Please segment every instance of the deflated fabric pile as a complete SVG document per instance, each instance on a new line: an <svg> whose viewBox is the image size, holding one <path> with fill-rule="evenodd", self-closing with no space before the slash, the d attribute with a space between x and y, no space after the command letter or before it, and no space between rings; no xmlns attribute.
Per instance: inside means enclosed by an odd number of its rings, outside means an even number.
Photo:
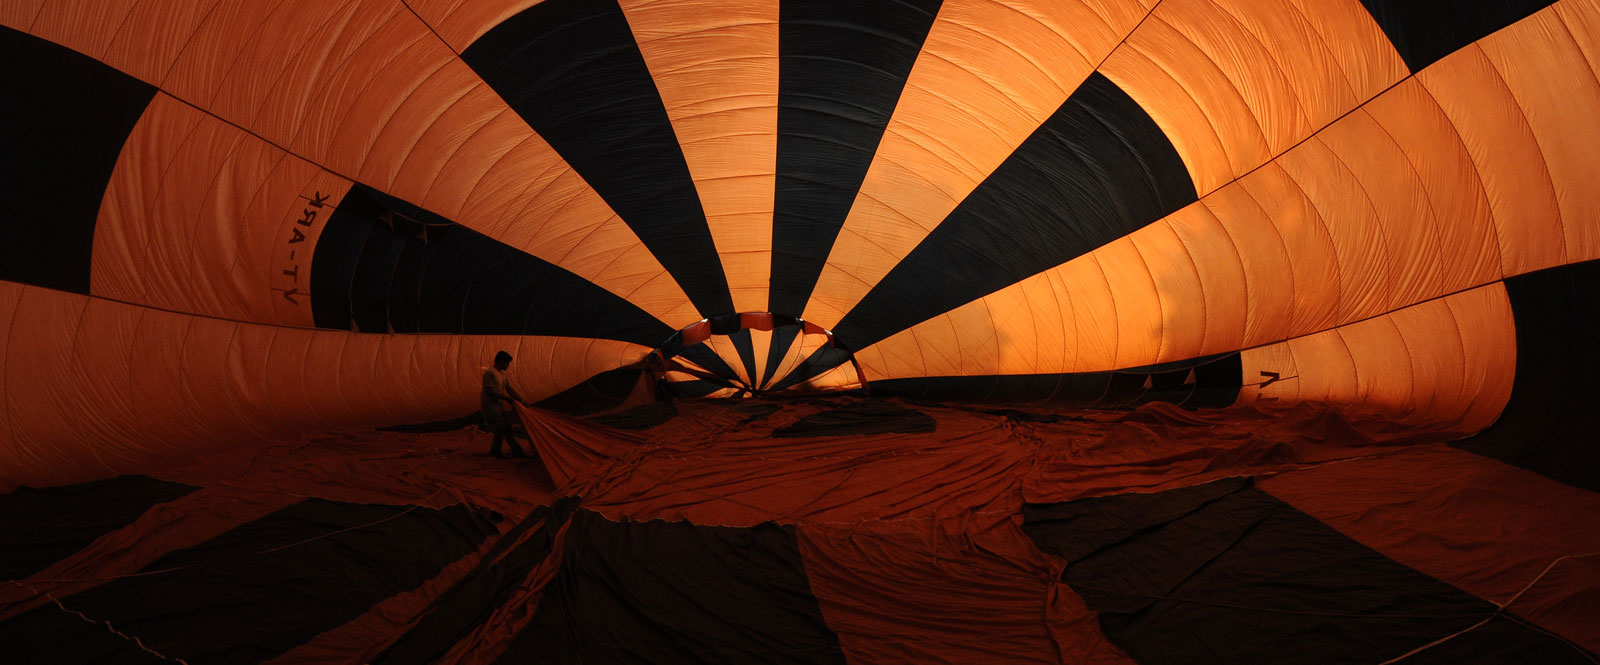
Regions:
<svg viewBox="0 0 1600 665"><path fill-rule="evenodd" d="M1315 663L1600 662L1600 155L1600 0L0 0L0 662L276 662ZM502 351L538 460L495 461L473 423L485 371Z"/></svg>
<svg viewBox="0 0 1600 665"><path fill-rule="evenodd" d="M749 401L678 402L658 423L624 431L541 410L523 410L541 459L508 462L483 455L488 435L471 428L433 433L383 432L295 441L207 458L159 475L13 493L0 502L6 532L26 547L8 548L0 601L0 648L41 662L264 662L487 663L540 662L1036 662L1040 663L1383 662L1461 662L1464 654L1499 662L1587 663L1600 645L1600 559L1600 531L1592 528L1598 495L1472 453L1427 434L1387 432L1313 408L1270 414L1243 407L1199 414L1156 403L1125 413L1032 408L978 409L899 401L838 399L778 404Z"/></svg>

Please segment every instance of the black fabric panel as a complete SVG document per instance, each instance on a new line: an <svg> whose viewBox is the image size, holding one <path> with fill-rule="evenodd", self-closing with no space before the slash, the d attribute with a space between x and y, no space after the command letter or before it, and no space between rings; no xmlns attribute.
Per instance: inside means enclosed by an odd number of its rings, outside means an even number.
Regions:
<svg viewBox="0 0 1600 665"><path fill-rule="evenodd" d="M769 347L766 364L758 387L764 390L770 382L781 378L776 375L794 342L800 335L802 328L795 326L779 326L774 328Z"/></svg>
<svg viewBox="0 0 1600 665"><path fill-rule="evenodd" d="M576 512L565 538L562 566L547 588L530 624L516 637L497 663L804 663L844 663L837 637L826 625L811 590L792 527L769 522L748 528L698 526L684 522L612 522L594 512Z"/></svg>
<svg viewBox="0 0 1600 665"><path fill-rule="evenodd" d="M536 404L539 408L574 415L583 415L611 409L621 405L633 392L644 376L643 370L623 368L600 373L571 388L542 400Z"/></svg>
<svg viewBox="0 0 1600 665"><path fill-rule="evenodd" d="M547 0L520 12L489 31L463 52L461 57L600 194L670 272L704 317L734 313L729 287L694 184L666 110L617 0Z"/></svg>
<svg viewBox="0 0 1600 665"><path fill-rule="evenodd" d="M806 416L791 424L773 431L772 436L782 438L864 435L895 433L926 433L936 431L936 421L924 412L890 403L868 401L856 403Z"/></svg>
<svg viewBox="0 0 1600 665"><path fill-rule="evenodd" d="M704 343L699 343L686 348L680 352L679 356L724 379L731 383L738 383L738 374L717 352Z"/></svg>
<svg viewBox="0 0 1600 665"><path fill-rule="evenodd" d="M1162 131L1135 101L1104 76L1096 72L904 259L883 278L832 330L846 346L860 350L911 326L1093 250L1197 200L1187 168Z"/></svg>
<svg viewBox="0 0 1600 665"><path fill-rule="evenodd" d="M1600 298L1600 261L1589 261L1508 278L1504 282L1513 312L1517 338L1515 379L1510 400L1495 423L1479 435L1453 443L1456 447L1506 462L1570 485L1600 493L1600 399Z"/></svg>
<svg viewBox="0 0 1600 665"><path fill-rule="evenodd" d="M736 332L730 336L730 340L733 344L749 379L752 389L761 382L755 364L752 334L747 328Z"/></svg>
<svg viewBox="0 0 1600 665"><path fill-rule="evenodd" d="M376 665L399 665L432 663L488 619L525 581L534 568L545 560L552 549L555 534L571 515L577 504L577 499L567 498L556 502L553 506L536 508L518 524L501 536L471 571L433 601L417 623L372 662Z"/></svg>
<svg viewBox="0 0 1600 665"><path fill-rule="evenodd" d="M795 317L802 314L836 237L847 216L918 55L940 7L942 0L785 0L780 3L780 66L776 178L770 310Z"/></svg>
<svg viewBox="0 0 1600 665"><path fill-rule="evenodd" d="M668 326L624 299L572 273L449 220L358 184L331 214L314 250L311 279L313 317L317 327L368 332L536 335L615 339L654 347L673 333Z"/></svg>
<svg viewBox="0 0 1600 665"><path fill-rule="evenodd" d="M196 487L140 476L124 476L105 480L68 486L38 489L25 487L0 497L0 531L4 544L0 549L0 581L24 579L77 552L97 539L136 520L152 506L174 500L195 491Z"/></svg>
<svg viewBox="0 0 1600 665"><path fill-rule="evenodd" d="M495 528L477 513L457 506L440 510L411 506L376 506L309 499L237 528L204 543L163 556L141 571L152 574L117 579L60 600L64 607L114 627L161 654L193 663L256 663L273 658L366 612L374 603L421 585L450 563L473 551ZM157 660L132 643L109 632L103 623L92 623L49 604L0 623L0 651L18 663L143 663Z"/></svg>
<svg viewBox="0 0 1600 665"><path fill-rule="evenodd" d="M413 255L425 244L418 238L403 237L381 226L368 234L355 267L350 292L352 318L357 329L363 332L387 333L394 332L390 324L390 305L394 277L398 271L402 255L408 248ZM405 303L409 298L395 298Z"/></svg>
<svg viewBox="0 0 1600 665"><path fill-rule="evenodd" d="M1041 550L1068 560L1062 577L1097 614L1106 636L1142 665L1218 663L1378 663L1479 623L1497 610L1494 605L1387 558L1258 489L1247 479L1234 478L1171 491L1095 498L1066 503L1025 505L1023 529ZM1484 633L1490 652L1519 652L1550 639L1535 631L1517 626L1500 633Z"/></svg>
<svg viewBox="0 0 1600 665"><path fill-rule="evenodd" d="M1181 405L1187 408L1221 408L1230 406L1236 401L1243 384L1242 367L1242 354L1233 352L1195 366L1192 371L1197 385L1188 400L1184 401Z"/></svg>
<svg viewBox="0 0 1600 665"><path fill-rule="evenodd" d="M730 383L718 383L699 379L684 381L673 381L666 384L667 389L671 395L694 398L703 397L724 389L737 388Z"/></svg>
<svg viewBox="0 0 1600 665"><path fill-rule="evenodd" d="M124 143L155 94L156 88L79 52L0 25L0 101L4 114L0 121L0 204L6 211L0 218L0 279L85 294L90 292L91 255L100 204Z"/></svg>
<svg viewBox="0 0 1600 665"><path fill-rule="evenodd" d="M833 344L828 344L816 350L787 375L774 383L769 390L778 391L794 386L821 375L849 361L852 356L849 352Z"/></svg>
<svg viewBox="0 0 1600 665"><path fill-rule="evenodd" d="M1594 665L1600 658L1586 650L1539 631L1531 631L1513 615L1502 615L1479 627L1399 661L1400 665L1459 665L1471 663L1559 665Z"/></svg>
<svg viewBox="0 0 1600 665"><path fill-rule="evenodd" d="M314 246L310 284L314 325L322 328L354 330L353 296L357 266L380 217L386 210L364 187L354 186L327 218L323 231Z"/></svg>
<svg viewBox="0 0 1600 665"><path fill-rule="evenodd" d="M870 386L874 395L970 403L1041 403L1110 409L1125 409L1152 402L1170 402L1190 409L1227 407L1235 401L1242 382L1240 353L1234 352L1153 366L1108 372L903 378L871 381Z"/></svg>
<svg viewBox="0 0 1600 665"><path fill-rule="evenodd" d="M1477 0L1464 2L1460 0L1361 0L1413 73L1417 72L1445 56L1552 4L1552 0Z"/></svg>

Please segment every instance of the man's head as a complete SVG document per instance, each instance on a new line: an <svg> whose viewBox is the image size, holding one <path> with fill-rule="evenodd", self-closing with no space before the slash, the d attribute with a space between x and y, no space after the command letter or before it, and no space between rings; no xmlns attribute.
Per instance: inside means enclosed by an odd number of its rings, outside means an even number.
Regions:
<svg viewBox="0 0 1600 665"><path fill-rule="evenodd" d="M496 369L504 371L508 368L512 360L512 356L505 351L499 351L494 358L494 365Z"/></svg>

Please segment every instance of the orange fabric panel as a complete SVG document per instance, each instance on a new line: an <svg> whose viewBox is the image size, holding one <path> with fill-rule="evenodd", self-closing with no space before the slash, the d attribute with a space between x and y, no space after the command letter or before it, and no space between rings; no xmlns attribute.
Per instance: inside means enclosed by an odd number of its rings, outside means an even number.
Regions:
<svg viewBox="0 0 1600 665"><path fill-rule="evenodd" d="M174 66L165 88L172 94L335 173L390 193L564 268L633 302L670 325L678 327L697 319L687 297L638 238L583 179L415 15L389 0L351 0L340 4L315 0L290 0L271 12L226 8L207 20ZM290 57L282 57L284 44L301 44Z"/></svg>
<svg viewBox="0 0 1600 665"><path fill-rule="evenodd" d="M1250 0L1167 0L1100 69L1144 107L1169 136L1191 172L1197 191L1205 195L1275 156L1408 75L1404 63L1359 1L1269 3Z"/></svg>
<svg viewBox="0 0 1600 665"><path fill-rule="evenodd" d="M146 0L135 5L126 17L102 58L105 63L148 82L160 84L178 56L198 29L202 21L226 0L165 0L158 2Z"/></svg>
<svg viewBox="0 0 1600 665"><path fill-rule="evenodd" d="M1092 3L1075 0L945 0L927 38L820 278L805 316L831 327L1055 111L1147 12L1148 0Z"/></svg>
<svg viewBox="0 0 1600 665"><path fill-rule="evenodd" d="M1503 284L1497 283L1431 300L1398 311L1333 329L1242 352L1242 374L1247 384L1240 392L1238 403L1286 406L1296 402L1317 403L1363 417L1378 417L1399 425L1439 427L1451 432L1472 433L1491 425L1508 401L1515 374L1515 325ZM1264 372L1278 373L1280 380L1256 386L1268 379Z"/></svg>
<svg viewBox="0 0 1600 665"><path fill-rule="evenodd" d="M98 296L178 311L252 322L310 326L309 281L313 248L328 218L351 183L162 93L158 94L131 134L109 182L95 228L91 291Z"/></svg>
<svg viewBox="0 0 1600 665"><path fill-rule="evenodd" d="M1129 272L1118 274L1115 290L1100 262L1092 255L1068 263L919 324L858 352L857 358L870 380L906 377L1046 373L1088 371L1119 366L1119 354L1156 353L1161 339L1149 334L1138 344L1123 335L1121 314L1135 318L1148 328L1162 315L1148 275ZM1119 241L1124 257L1143 262L1130 240ZM961 347L962 340L982 340L977 348ZM1129 301L1119 311L1119 298Z"/></svg>
<svg viewBox="0 0 1600 665"><path fill-rule="evenodd" d="M3 377L8 428L0 445L0 484L52 485L147 470L221 446L245 445L309 430L334 430L458 417L477 409L481 373L496 350L508 349L517 357L512 369L513 384L527 400L544 398L598 373L636 361L647 350L624 342L572 338L434 335L400 336L283 328L186 315L0 281L0 312L8 322Z"/></svg>
<svg viewBox="0 0 1600 665"><path fill-rule="evenodd" d="M1496 230L1504 275L1510 276L1565 263L1563 220L1550 173L1533 132L1501 75L1477 44L1446 57L1416 77L1427 88L1460 136L1481 180Z"/></svg>
<svg viewBox="0 0 1600 665"><path fill-rule="evenodd" d="M1125 237L1112 242L1091 255L1103 272L1109 285L1116 324L1114 366L1124 367L1154 363L1160 350L1163 331L1161 300L1151 273L1151 267L1140 254L1131 237ZM1093 324L1092 320L1079 322Z"/></svg>
<svg viewBox="0 0 1600 665"><path fill-rule="evenodd" d="M1376 275L1382 287L1370 294L1374 303L1386 301L1398 307L1445 292L1440 261L1441 243L1425 191L1414 169L1392 139L1365 109L1359 109L1318 135L1317 140L1328 147L1353 177L1355 186L1373 210L1379 236L1373 243L1358 222L1356 236L1383 250L1385 259L1377 256L1363 257L1359 266L1364 267L1370 262L1387 263L1388 273ZM1345 217L1336 213L1326 215L1337 244L1342 235ZM1346 316L1361 316L1368 313L1359 303ZM1481 283L1484 278L1468 281L1471 276L1454 282L1471 284ZM1340 202L1344 211L1353 207L1350 198ZM1364 304L1367 292L1357 295ZM1345 256L1345 246L1339 245L1341 256ZM1374 311L1385 311L1393 307L1383 307ZM1339 210L1330 202L1328 209Z"/></svg>
<svg viewBox="0 0 1600 665"><path fill-rule="evenodd" d="M1193 355L1205 355L1244 347L1250 289L1240 288L1246 281L1239 251L1231 242L1221 241L1228 236L1216 216L1205 205L1190 205L1168 217L1165 222L1181 243L1186 257L1193 263L1200 292L1187 299L1174 302L1169 298L1163 300L1164 306L1189 308L1198 305L1203 309L1198 351ZM1163 357L1170 355L1164 350Z"/></svg>
<svg viewBox="0 0 1600 665"><path fill-rule="evenodd" d="M29 32L31 26L40 12L46 0L6 0L0 3L0 24L25 32Z"/></svg>
<svg viewBox="0 0 1600 665"><path fill-rule="evenodd" d="M1403 304L1392 297L1395 285L1388 280L1400 270L1394 264L1411 260L1411 255L1398 254L1386 235L1377 205L1363 188L1348 163L1319 136L1284 156L1278 163L1315 209L1333 246L1340 289L1337 321L1350 321L1383 313Z"/></svg>
<svg viewBox="0 0 1600 665"><path fill-rule="evenodd" d="M22 295L22 289L12 287L8 282L0 282L0 436L8 441L13 439L11 423L11 389L9 385L7 360L10 353L10 339L13 325Z"/></svg>
<svg viewBox="0 0 1600 665"><path fill-rule="evenodd" d="M29 31L37 36L99 59L103 59L120 27L140 0L50 0L39 8Z"/></svg>
<svg viewBox="0 0 1600 665"><path fill-rule="evenodd" d="M1600 33L1591 28L1600 20L1600 11L1590 3L1568 2L1572 22L1590 28L1577 33L1568 27L1568 21L1553 6L1479 42L1482 51L1500 74L1532 132L1554 188L1563 229L1564 257L1567 264L1600 257L1600 197L1595 193L1594 176L1600 169L1600 134L1592 130L1595 117L1600 113L1600 82L1585 51L1600 56ZM1581 33L1586 43L1576 40Z"/></svg>
<svg viewBox="0 0 1600 665"><path fill-rule="evenodd" d="M1517 599L1508 610L1592 649L1599 645L1600 606L1576 600L1554 611L1538 604L1544 598L1595 593L1594 578L1569 577L1564 580L1573 586L1545 586L1570 571L1558 564L1540 585L1533 584L1557 558L1600 552L1600 530L1593 529L1593 517L1600 508L1600 496L1497 461L1441 445L1427 445L1377 457L1311 467L1261 479L1259 487L1387 557L1492 602L1502 604Z"/></svg>
<svg viewBox="0 0 1600 665"><path fill-rule="evenodd" d="M1451 310L1462 342L1463 370L1459 385L1463 399L1467 401L1467 406L1457 418L1462 430L1484 429L1496 420L1510 399L1516 371L1516 329L1503 283L1497 283L1443 299ZM1507 325L1501 321L1513 321Z"/></svg>
<svg viewBox="0 0 1600 665"><path fill-rule="evenodd" d="M750 383L752 379L747 374L737 348L730 337L718 335L709 339L704 343L732 369L739 380Z"/></svg>
<svg viewBox="0 0 1600 665"><path fill-rule="evenodd" d="M711 12L702 0L623 0L620 4L671 121L696 188L738 311L766 311L771 267L772 223L776 177L778 78L778 4L765 0L739 0L717 3Z"/></svg>
<svg viewBox="0 0 1600 665"><path fill-rule="evenodd" d="M1253 294L1279 289L1267 286L1288 278L1291 288L1287 293L1289 312L1286 318L1270 310L1249 314L1246 344L1274 341L1302 332L1320 330L1344 320L1341 303L1345 301L1342 261L1325 213L1289 171L1273 162L1207 200L1219 217L1243 256L1244 263L1268 269L1247 274L1246 288ZM1237 202L1221 203L1230 197L1237 197ZM1263 298L1283 297L1275 294L1262 294ZM1260 232L1264 238L1249 237Z"/></svg>
<svg viewBox="0 0 1600 665"><path fill-rule="evenodd" d="M1203 199L1199 205L1221 226L1221 236L1213 229L1197 243L1218 243L1231 247L1237 255L1241 271L1238 287L1245 291L1244 341L1277 335L1285 322L1294 322L1315 306L1326 309L1328 319L1337 300L1316 292L1320 289L1337 288L1333 280L1308 280L1302 276L1331 274L1332 252L1305 251L1315 246L1296 242L1293 252L1276 223L1282 223L1291 228L1313 229L1321 226L1308 204L1295 206L1294 213L1269 216L1261 201L1274 197L1299 197L1290 201L1304 202L1298 190L1276 166L1270 165L1257 172L1256 191L1242 185L1226 187ZM1226 281L1210 277L1208 293L1216 293L1230 284ZM1248 288L1252 284L1277 285L1277 288ZM1300 292L1303 281L1309 289L1304 293Z"/></svg>
<svg viewBox="0 0 1600 665"><path fill-rule="evenodd" d="M1148 232L1129 236L1151 279L1161 323L1158 336L1159 344L1154 354L1155 358L1186 358L1204 355L1203 347L1209 314L1197 267L1187 247L1168 222L1150 225ZM1164 266L1159 270L1152 270L1147 266Z"/></svg>
<svg viewBox="0 0 1600 665"><path fill-rule="evenodd" d="M1397 171L1393 180L1414 181L1409 189L1392 193L1391 201L1404 204L1409 200L1424 207L1407 211L1406 217L1427 217L1437 237L1437 266L1426 290L1431 294L1452 292L1502 278L1500 258L1492 212L1481 179L1460 133L1421 81L1409 78L1361 109L1382 129L1369 149L1388 151L1386 143L1391 142L1400 150L1410 170L1400 169L1398 160L1391 155L1385 158ZM1424 262L1436 257L1420 256Z"/></svg>
<svg viewBox="0 0 1600 665"><path fill-rule="evenodd" d="M463 51L484 34L500 23L543 0L407 0L406 5L427 23L457 52Z"/></svg>

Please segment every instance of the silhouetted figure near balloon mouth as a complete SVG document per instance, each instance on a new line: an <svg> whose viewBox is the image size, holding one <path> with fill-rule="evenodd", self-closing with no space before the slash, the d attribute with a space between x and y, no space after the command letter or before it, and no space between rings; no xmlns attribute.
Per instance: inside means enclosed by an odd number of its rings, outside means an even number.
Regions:
<svg viewBox="0 0 1600 665"><path fill-rule="evenodd" d="M513 427L517 417L513 408L514 403L523 401L511 386L505 373L513 357L503 350L495 355L493 368L486 370L483 376L481 400L485 423L494 434L490 455L500 459L502 443L509 441L512 457L527 457L517 443Z"/></svg>

